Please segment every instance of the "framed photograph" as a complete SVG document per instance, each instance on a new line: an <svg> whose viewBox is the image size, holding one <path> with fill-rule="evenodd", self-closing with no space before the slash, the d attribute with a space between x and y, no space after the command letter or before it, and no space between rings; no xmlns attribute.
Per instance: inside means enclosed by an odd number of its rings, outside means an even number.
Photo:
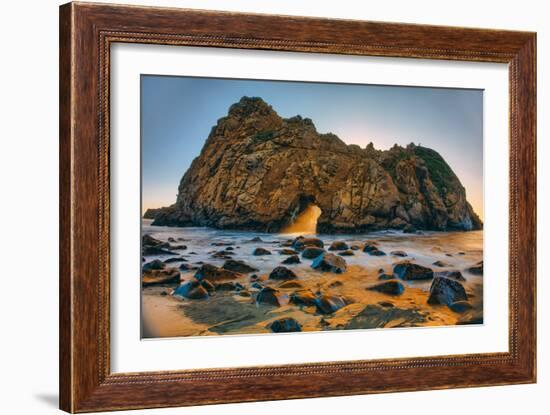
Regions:
<svg viewBox="0 0 550 415"><path fill-rule="evenodd" d="M536 34L524 32L80 3L70 3L60 7L60 407L68 413L527 383L536 382L536 211Z"/></svg>

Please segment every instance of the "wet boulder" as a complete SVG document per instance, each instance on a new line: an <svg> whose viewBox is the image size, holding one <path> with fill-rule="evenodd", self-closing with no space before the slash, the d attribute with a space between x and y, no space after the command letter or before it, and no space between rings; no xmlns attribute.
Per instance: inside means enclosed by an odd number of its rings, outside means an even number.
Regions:
<svg viewBox="0 0 550 415"><path fill-rule="evenodd" d="M279 266L275 268L274 268L269 275L269 279L276 280L293 280L298 278L296 274L291 270L283 266Z"/></svg>
<svg viewBox="0 0 550 415"><path fill-rule="evenodd" d="M407 255L408 254L404 251L400 250L394 250L396 251L391 251L390 254L394 256L401 257L406 257Z"/></svg>
<svg viewBox="0 0 550 415"><path fill-rule="evenodd" d="M413 225L409 224L403 228L403 232L406 233L416 233L417 231L417 230Z"/></svg>
<svg viewBox="0 0 550 415"><path fill-rule="evenodd" d="M374 249L369 251L368 254L372 256L386 256L386 253L378 249Z"/></svg>
<svg viewBox="0 0 550 415"><path fill-rule="evenodd" d="M164 262L157 259L147 263L142 266L142 269L144 272L152 270L160 270L165 268L166 266Z"/></svg>
<svg viewBox="0 0 550 415"><path fill-rule="evenodd" d="M405 289L404 285L398 280L392 279L393 280L388 280L374 285L367 288L369 290L391 295L399 295L403 293Z"/></svg>
<svg viewBox="0 0 550 415"><path fill-rule="evenodd" d="M144 234L142 238L142 255L146 256L157 255L171 255L176 256L178 254L169 250L169 243L161 241L155 238L148 234Z"/></svg>
<svg viewBox="0 0 550 415"><path fill-rule="evenodd" d="M355 255L353 251L349 249L347 250L345 250L338 253L338 255L343 256L353 256Z"/></svg>
<svg viewBox="0 0 550 415"><path fill-rule="evenodd" d="M378 277L379 280L391 280L395 278L392 274L381 273Z"/></svg>
<svg viewBox="0 0 550 415"><path fill-rule="evenodd" d="M142 277L142 285L143 287L155 285L180 283L180 272L176 269L160 269L162 270L152 269L154 270L144 271Z"/></svg>
<svg viewBox="0 0 550 415"><path fill-rule="evenodd" d="M310 290L300 290L291 294L290 299L290 303L300 306L311 306L315 305L316 297L314 293Z"/></svg>
<svg viewBox="0 0 550 415"><path fill-rule="evenodd" d="M293 242L292 247L297 250L302 250L306 247L311 246L320 248L324 248L324 244L323 241L318 238L306 238L302 236L296 238Z"/></svg>
<svg viewBox="0 0 550 415"><path fill-rule="evenodd" d="M163 261L166 264L177 262L187 262L187 259L186 259L182 257L171 257L173 258L169 258Z"/></svg>
<svg viewBox="0 0 550 415"><path fill-rule="evenodd" d="M209 294L215 291L216 287L209 281L205 279L200 281L201 286L206 289Z"/></svg>
<svg viewBox="0 0 550 415"><path fill-rule="evenodd" d="M201 285L201 282L195 279L184 282L184 283L174 290L173 295L179 296L190 299L205 299L209 297L208 291Z"/></svg>
<svg viewBox="0 0 550 415"><path fill-rule="evenodd" d="M343 241L335 241L334 240L328 249L330 251L345 251L349 249L349 247L347 243Z"/></svg>
<svg viewBox="0 0 550 415"><path fill-rule="evenodd" d="M298 253L298 252L292 249L288 248L284 248L279 251L280 255L297 255Z"/></svg>
<svg viewBox="0 0 550 415"><path fill-rule="evenodd" d="M342 273L346 271L347 267L346 261L342 257L329 253L325 253L315 258L311 266L312 268L320 271L327 272Z"/></svg>
<svg viewBox="0 0 550 415"><path fill-rule="evenodd" d="M430 294L428 300L428 304L441 304L449 306L454 303L460 301L467 301L468 297L463 285L458 281L444 277L435 277L430 288Z"/></svg>
<svg viewBox="0 0 550 415"><path fill-rule="evenodd" d="M286 317L287 318L282 318L274 321L270 323L267 327L274 333L302 332L301 326L294 318Z"/></svg>
<svg viewBox="0 0 550 415"><path fill-rule="evenodd" d="M447 267L448 265L448 264L440 260L436 261L431 264L438 267Z"/></svg>
<svg viewBox="0 0 550 415"><path fill-rule="evenodd" d="M168 243L164 242L161 241L153 237L149 234L146 234L142 236L142 246L147 247L153 246L158 247L164 248L168 247Z"/></svg>
<svg viewBox="0 0 550 415"><path fill-rule="evenodd" d="M241 260L227 259L222 267L222 268L228 270L235 272L242 273L244 274L258 271L258 269L253 267L242 261Z"/></svg>
<svg viewBox="0 0 550 415"><path fill-rule="evenodd" d="M306 247L302 252L302 258L309 259L313 259L324 253L325 251L324 249L316 247Z"/></svg>
<svg viewBox="0 0 550 415"><path fill-rule="evenodd" d="M396 276L403 280L423 280L432 279L434 275L433 270L429 268L413 263L406 261L394 264L393 272Z"/></svg>
<svg viewBox="0 0 550 415"><path fill-rule="evenodd" d="M226 282L221 282L214 284L216 292L217 291L236 291L240 290L244 288L240 283L231 281L224 281Z"/></svg>
<svg viewBox="0 0 550 415"><path fill-rule="evenodd" d="M187 246L182 244L176 245L174 245L170 244L168 248L172 250L186 250L187 248Z"/></svg>
<svg viewBox="0 0 550 415"><path fill-rule="evenodd" d="M257 247L253 252L252 254L255 256L271 255L271 253L270 251L266 249L261 247Z"/></svg>
<svg viewBox="0 0 550 415"><path fill-rule="evenodd" d="M233 280L239 277L241 275L236 272L214 266L206 263L201 265L194 275L196 279L200 280L204 279L208 279L212 282L227 280Z"/></svg>
<svg viewBox="0 0 550 415"><path fill-rule="evenodd" d="M457 313L463 313L467 311L472 309L472 305L467 301L458 301L449 305L449 308L453 311Z"/></svg>
<svg viewBox="0 0 550 415"><path fill-rule="evenodd" d="M451 270L453 271L445 271L436 273L435 276L441 276L457 280L458 281L466 281L465 277L464 277L460 271L456 270Z"/></svg>
<svg viewBox="0 0 550 415"><path fill-rule="evenodd" d="M277 287L281 289L298 288L302 288L302 284L298 281L294 280L289 280L282 283Z"/></svg>
<svg viewBox="0 0 550 415"><path fill-rule="evenodd" d="M368 253L372 251L378 250L378 247L376 242L367 242L363 247L363 252Z"/></svg>
<svg viewBox="0 0 550 415"><path fill-rule="evenodd" d="M175 256L180 255L177 253L164 248L153 246L144 247L146 246L142 247L142 255L146 256L161 255L166 255Z"/></svg>
<svg viewBox="0 0 550 415"><path fill-rule="evenodd" d="M297 264L301 263L300 259L298 255L293 255L288 257L281 263L284 264L290 265L293 264Z"/></svg>
<svg viewBox="0 0 550 415"><path fill-rule="evenodd" d="M234 253L230 251L221 250L221 251L214 252L212 255L212 258L223 259L230 259L232 254L233 256L234 254Z"/></svg>
<svg viewBox="0 0 550 415"><path fill-rule="evenodd" d="M483 275L483 261L481 261L465 270L475 275Z"/></svg>
<svg viewBox="0 0 550 415"><path fill-rule="evenodd" d="M272 306L279 307L284 304L284 298L282 294L277 290L271 287L263 287L257 294L256 299L256 303L259 304L268 305Z"/></svg>
<svg viewBox="0 0 550 415"><path fill-rule="evenodd" d="M341 308L346 306L347 304L343 297L336 296L322 295L321 297L317 297L314 302L318 312L322 314L331 314L335 312Z"/></svg>

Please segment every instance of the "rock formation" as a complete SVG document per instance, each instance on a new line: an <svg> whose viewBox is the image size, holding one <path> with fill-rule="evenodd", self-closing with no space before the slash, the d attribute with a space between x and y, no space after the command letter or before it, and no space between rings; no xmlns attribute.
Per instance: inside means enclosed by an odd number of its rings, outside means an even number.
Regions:
<svg viewBox="0 0 550 415"><path fill-rule="evenodd" d="M436 151L412 144L405 148L396 145L388 151L375 150L372 143L363 149L356 145L347 145L335 135L318 133L311 119L297 116L285 120L260 98L243 97L239 102L231 106L227 116L220 119L212 129L199 156L194 160L180 182L176 203L172 206L148 211L144 216L154 219L153 224L167 226L203 226L276 232L292 224L300 214L313 204L322 210L317 223L317 231L322 233L345 232L362 232L384 229L473 230L482 228L482 223L467 201L464 187L448 165Z"/></svg>

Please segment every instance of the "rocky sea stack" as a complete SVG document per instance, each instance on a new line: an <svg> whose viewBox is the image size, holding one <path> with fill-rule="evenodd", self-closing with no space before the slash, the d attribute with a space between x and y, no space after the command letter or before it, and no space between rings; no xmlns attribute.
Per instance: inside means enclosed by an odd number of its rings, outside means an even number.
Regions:
<svg viewBox="0 0 550 415"><path fill-rule="evenodd" d="M376 150L371 143L365 148L346 144L335 135L318 133L311 119L299 116L283 119L261 98L244 97L231 106L227 116L220 119L212 129L199 156L194 160L180 182L176 203L171 206L147 211L144 216L154 220L152 225L169 226L195 226L277 232L289 225L307 208L314 205L322 210L317 222L317 231L321 233L346 233L365 232L382 229L475 230L482 228L482 223L466 199L465 189L447 163L435 150L411 144L405 148L396 145L388 151Z"/></svg>

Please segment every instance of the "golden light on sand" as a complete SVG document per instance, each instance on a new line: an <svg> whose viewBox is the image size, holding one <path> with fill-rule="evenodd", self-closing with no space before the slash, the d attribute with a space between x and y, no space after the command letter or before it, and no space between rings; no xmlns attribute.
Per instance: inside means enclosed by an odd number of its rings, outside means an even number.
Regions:
<svg viewBox="0 0 550 415"><path fill-rule="evenodd" d="M282 233L289 233L312 234L316 233L317 222L322 212L318 206L314 205L310 205L301 213L300 213L294 222L285 228L283 229Z"/></svg>

